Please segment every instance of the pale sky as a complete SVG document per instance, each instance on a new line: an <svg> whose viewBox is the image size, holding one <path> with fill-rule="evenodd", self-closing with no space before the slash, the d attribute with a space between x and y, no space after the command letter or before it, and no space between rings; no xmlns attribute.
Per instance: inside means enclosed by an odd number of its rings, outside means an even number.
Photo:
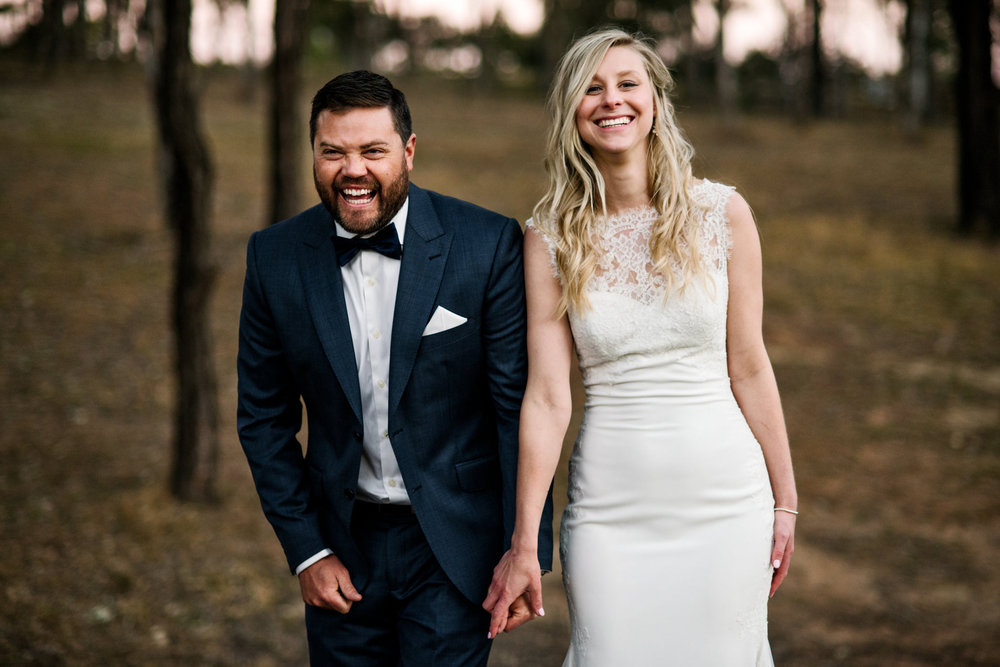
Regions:
<svg viewBox="0 0 1000 667"><path fill-rule="evenodd" d="M890 0L888 11L881 9L877 0L830 0L825 7L822 26L826 43L834 46L837 51L863 64L874 75L893 73L901 66L902 54L896 37L906 16L902 0ZM271 28L274 0L249 0L249 16L237 3L221 14L212 0L195 0L193 50L195 59L205 62L217 59L227 62L239 62L248 52L260 63L270 58L273 42ZM437 15L444 24L460 29L469 29L499 13L512 28L526 35L538 30L543 18L543 0L375 0L378 7L384 11L406 17ZM726 20L726 57L737 63L752 49L767 51L779 44L786 30L786 12L802 12L806 0L744 0L735 3ZM695 7L698 39L709 44L714 38L718 23L712 0L697 0Z"/></svg>
<svg viewBox="0 0 1000 667"><path fill-rule="evenodd" d="M887 9L882 8L883 0L828 0L825 4L822 29L826 46L862 64L875 76L896 72L901 65L902 53L897 38L906 15L903 0L889 0ZM237 63L249 56L261 64L269 59L273 48L272 21L275 0L248 0L248 11L239 3L230 4L221 13L215 0L194 0L192 42L192 54L197 61ZM515 30L523 34L535 33L543 19L543 0L374 0L381 10L404 17L435 15L444 23L457 29L468 30L498 14ZM787 14L803 12L806 0L736 0L727 17L725 55L730 60L737 63L751 50L772 51L781 41L787 29ZM706 45L712 42L719 26L713 0L695 0L696 38ZM25 15L12 12L6 15L0 12L0 33L11 33L16 24L25 20ZM91 0L86 7L92 14L102 4Z"/></svg>

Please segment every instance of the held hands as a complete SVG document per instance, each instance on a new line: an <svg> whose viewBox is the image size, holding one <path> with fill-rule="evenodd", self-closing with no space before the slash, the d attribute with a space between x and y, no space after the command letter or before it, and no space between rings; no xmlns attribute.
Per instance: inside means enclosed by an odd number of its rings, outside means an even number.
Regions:
<svg viewBox="0 0 1000 667"><path fill-rule="evenodd" d="M791 558L794 551L794 533L796 516L784 511L776 511L774 522L774 544L771 555L771 560L774 570L769 597L773 597L778 588L788 574Z"/></svg>
<svg viewBox="0 0 1000 667"><path fill-rule="evenodd" d="M360 601L362 597L352 583L348 570L335 555L330 555L309 566L298 575L303 601L309 605L339 612L344 615L350 610L354 602Z"/></svg>
<svg viewBox="0 0 1000 667"><path fill-rule="evenodd" d="M503 632L511 632L518 627L529 621L533 620L540 615L532 610L529 594L526 592L515 600L510 606L506 624Z"/></svg>
<svg viewBox="0 0 1000 667"><path fill-rule="evenodd" d="M487 596L482 605L485 610L491 613L491 622L488 637L493 638L501 632L509 632L537 616L543 616L540 568L534 553L524 556L515 556L512 550L507 550L494 570L494 574Z"/></svg>

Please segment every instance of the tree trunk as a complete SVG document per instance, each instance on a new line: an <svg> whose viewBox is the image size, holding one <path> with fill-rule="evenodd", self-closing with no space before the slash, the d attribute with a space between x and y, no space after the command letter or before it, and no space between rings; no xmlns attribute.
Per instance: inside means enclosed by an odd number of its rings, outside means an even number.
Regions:
<svg viewBox="0 0 1000 667"><path fill-rule="evenodd" d="M908 0L906 46L907 61L908 103L905 120L905 128L908 134L916 135L927 119L929 111L931 68L929 53L930 48L931 8L931 0Z"/></svg>
<svg viewBox="0 0 1000 667"><path fill-rule="evenodd" d="M481 94L488 94L494 92L499 87L499 72L498 68L499 52L497 44L498 26L500 18L498 9L491 14L484 12L479 29L470 35L481 53L481 65L479 75L475 81L477 92Z"/></svg>
<svg viewBox="0 0 1000 667"><path fill-rule="evenodd" d="M175 236L175 251L172 320L175 336L175 361L177 377L172 467L169 487L176 497L187 500L215 500L218 451L217 384L213 361L209 316L209 299L215 272L210 252L210 211L213 183L213 168L201 132L192 81L192 65L189 47L191 0L160 0L156 7L161 13L154 24L162 27L162 35L155 40L158 46L155 79L155 102L168 223Z"/></svg>
<svg viewBox="0 0 1000 667"><path fill-rule="evenodd" d="M810 96L812 113L816 117L822 117L825 113L825 101L826 75L822 44L822 32L821 27L822 9L821 0L811 0L812 16L811 69L811 85Z"/></svg>
<svg viewBox="0 0 1000 667"><path fill-rule="evenodd" d="M540 69L541 74L538 78L539 90L548 91L552 82L559 61L574 35L575 27L572 23L572 13L564 8L562 0L544 0L545 11L541 34L542 61Z"/></svg>
<svg viewBox="0 0 1000 667"><path fill-rule="evenodd" d="M783 43L779 56L779 74L781 82L783 106L786 111L790 113L796 122L802 123L810 116L809 83L808 72L809 68L806 32L807 11L794 11L782 2L787 21Z"/></svg>
<svg viewBox="0 0 1000 667"><path fill-rule="evenodd" d="M737 119L737 106L738 84L735 71L732 65L725 59L724 52L725 37L724 22L730 6L730 0L717 0L717 10L719 18L719 27L715 47L715 67L717 99L726 126L731 129L735 126Z"/></svg>
<svg viewBox="0 0 1000 667"><path fill-rule="evenodd" d="M600 27L608 26L612 21L609 11L609 0L544 0L544 20L541 31L542 49L543 49L542 76L538 79L543 89L548 90L559 61L570 44L575 40Z"/></svg>
<svg viewBox="0 0 1000 667"><path fill-rule="evenodd" d="M990 31L991 0L951 0L950 9L959 49L959 65L956 80L956 116L958 128L958 184L959 210L958 231L969 235L981 227L994 236L1000 235L1000 98L991 74L991 59L992 37Z"/></svg>
<svg viewBox="0 0 1000 667"><path fill-rule="evenodd" d="M66 56L68 35L64 21L65 0L44 0L42 4L42 16L38 30L39 37L35 47L35 53L36 61L42 65L47 73L52 71L57 61Z"/></svg>
<svg viewBox="0 0 1000 667"><path fill-rule="evenodd" d="M269 224L288 218L299 210L298 199L300 184L300 164L302 140L301 128L302 124L299 102L301 87L301 66L309 0L284 0L275 3L274 37L275 49L270 74L271 92L268 118L271 156L269 179L270 186Z"/></svg>

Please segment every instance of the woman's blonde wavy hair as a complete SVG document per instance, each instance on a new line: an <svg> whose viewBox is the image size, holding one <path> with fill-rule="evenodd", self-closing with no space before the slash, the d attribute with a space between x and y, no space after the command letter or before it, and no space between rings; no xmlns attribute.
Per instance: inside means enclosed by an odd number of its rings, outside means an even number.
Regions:
<svg viewBox="0 0 1000 667"><path fill-rule="evenodd" d="M597 218L607 215L605 182L586 144L581 140L576 123L576 111L595 73L610 48L624 45L634 50L643 60L652 86L656 113L648 147L648 175L653 206L660 214L651 232L650 247L654 268L666 279L668 292L676 281L674 269L679 269L682 289L693 277L705 275L703 263L697 252L697 229L693 224L698 206L690 197L689 188L693 181L691 166L694 151L677 126L669 95L675 86L667 67L652 46L641 35L633 35L616 28L605 28L582 37L572 44L558 65L547 102L551 121L544 162L549 188L533 209L533 224L555 242L554 254L557 268L562 277L562 292L557 314L561 315L571 308L581 311L590 307L584 289L596 270L598 259L596 246Z"/></svg>

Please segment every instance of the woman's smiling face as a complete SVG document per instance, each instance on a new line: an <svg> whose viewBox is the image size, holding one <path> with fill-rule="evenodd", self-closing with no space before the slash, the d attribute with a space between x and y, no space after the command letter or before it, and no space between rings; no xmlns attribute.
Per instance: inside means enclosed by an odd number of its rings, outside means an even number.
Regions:
<svg viewBox="0 0 1000 667"><path fill-rule="evenodd" d="M634 50L626 46L617 46L609 49L588 86L576 112L577 129L583 142L587 144L596 158L626 154L638 147L644 154L655 114L655 107L652 88L642 57Z"/></svg>

